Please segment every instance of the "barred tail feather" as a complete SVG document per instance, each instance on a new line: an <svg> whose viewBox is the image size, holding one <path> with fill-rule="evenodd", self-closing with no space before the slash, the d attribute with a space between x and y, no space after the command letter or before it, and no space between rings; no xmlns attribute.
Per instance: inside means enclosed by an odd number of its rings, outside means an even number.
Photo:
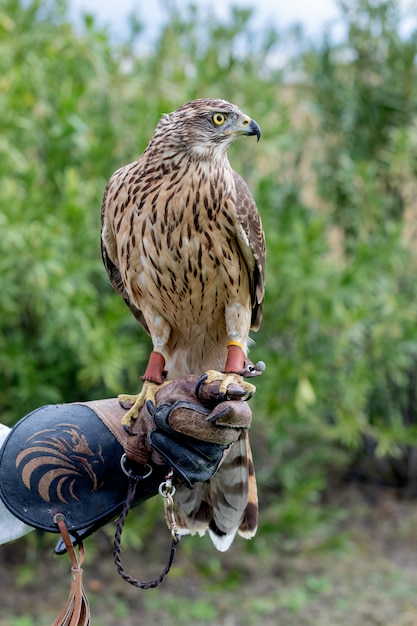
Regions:
<svg viewBox="0 0 417 626"><path fill-rule="evenodd" d="M196 484L192 490L179 486L174 498L176 520L181 534L196 533L203 535L207 529L214 546L220 551L226 551L230 546L237 532L245 538L250 538L256 533L257 521L257 508L256 483L248 436L246 430L236 443L229 448L221 465L214 476L208 482Z"/></svg>
<svg viewBox="0 0 417 626"><path fill-rule="evenodd" d="M249 439L247 436L248 473L248 494L247 503L242 521L239 527L238 534L246 539L250 539L256 535L258 524L258 502L256 478L250 445Z"/></svg>

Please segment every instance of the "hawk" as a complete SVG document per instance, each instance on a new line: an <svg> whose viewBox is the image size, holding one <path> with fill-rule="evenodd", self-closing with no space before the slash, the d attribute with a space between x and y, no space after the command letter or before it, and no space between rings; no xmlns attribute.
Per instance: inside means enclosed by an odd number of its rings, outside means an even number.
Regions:
<svg viewBox="0 0 417 626"><path fill-rule="evenodd" d="M144 375L144 388L139 396L119 396L122 401L134 403L128 419L136 417L152 385L190 374L199 374L209 370L212 377L217 372L245 375L258 375L265 366L261 363L255 366L247 359L250 330L258 330L261 321L264 295L265 241L261 220L255 202L244 179L232 169L227 156L228 147L241 136L256 136L259 141L261 132L258 124L233 104L219 99L199 99L184 104L173 112L162 116L143 154L135 161L117 170L108 181L103 197L101 238L103 260L113 287L124 299L135 317L152 338L153 348ZM204 533L207 528L215 546L220 550L227 550L236 532L248 538L255 534L257 523L256 485L248 437L246 431L229 450L216 474L208 483L200 483L192 490L179 487L175 497L177 523L183 532Z"/></svg>

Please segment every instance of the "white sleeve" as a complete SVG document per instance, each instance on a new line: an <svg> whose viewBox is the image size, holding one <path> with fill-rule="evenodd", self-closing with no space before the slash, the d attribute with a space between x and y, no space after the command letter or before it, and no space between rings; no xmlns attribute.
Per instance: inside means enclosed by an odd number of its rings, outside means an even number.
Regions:
<svg viewBox="0 0 417 626"><path fill-rule="evenodd" d="M9 511L0 499L0 545L16 539L30 532L33 528L25 524L9 512ZM10 430L10 428L0 423L0 449L3 444Z"/></svg>

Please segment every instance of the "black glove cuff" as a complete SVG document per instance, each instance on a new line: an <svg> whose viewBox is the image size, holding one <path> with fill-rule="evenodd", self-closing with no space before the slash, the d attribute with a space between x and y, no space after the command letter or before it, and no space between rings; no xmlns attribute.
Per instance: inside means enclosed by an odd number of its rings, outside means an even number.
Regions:
<svg viewBox="0 0 417 626"><path fill-rule="evenodd" d="M185 401L178 401L172 404L163 404L156 408L147 406L151 412L157 428L150 433L148 437L153 448L158 451L165 460L175 471L190 489L197 482L204 482L212 477L219 465L224 451L229 445L209 443L176 432L169 424L169 417L171 412L179 408L184 408L199 412L204 415L210 415L210 411L200 405Z"/></svg>

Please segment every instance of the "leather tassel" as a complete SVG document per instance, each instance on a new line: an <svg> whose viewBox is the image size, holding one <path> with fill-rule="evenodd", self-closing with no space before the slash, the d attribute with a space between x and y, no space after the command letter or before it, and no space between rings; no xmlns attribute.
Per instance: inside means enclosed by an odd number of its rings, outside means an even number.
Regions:
<svg viewBox="0 0 417 626"><path fill-rule="evenodd" d="M83 587L82 578L83 571L81 567L84 559L84 546L80 543L78 557L75 551L68 533L63 515L57 514L54 520L58 526L62 537L72 562L71 573L71 587L67 603L51 626L90 626L91 623L89 603Z"/></svg>

